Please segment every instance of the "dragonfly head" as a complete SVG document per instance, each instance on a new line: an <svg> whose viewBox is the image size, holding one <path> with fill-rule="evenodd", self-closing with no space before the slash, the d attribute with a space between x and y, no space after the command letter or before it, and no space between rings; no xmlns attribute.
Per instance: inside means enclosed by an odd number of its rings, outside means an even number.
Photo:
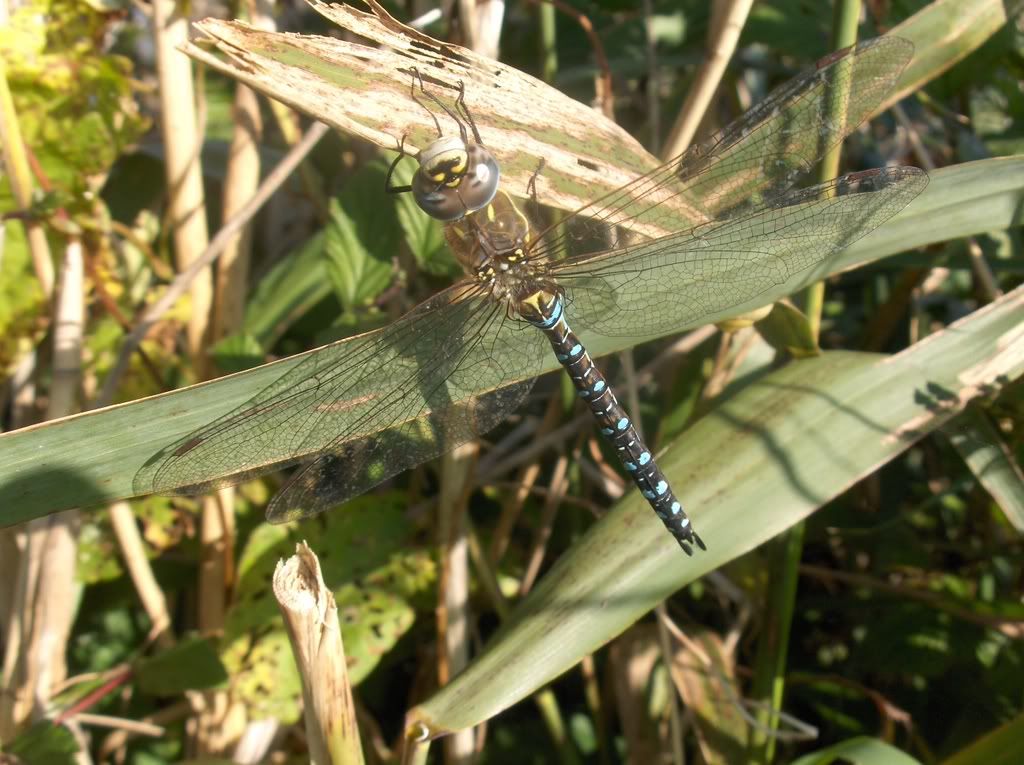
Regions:
<svg viewBox="0 0 1024 765"><path fill-rule="evenodd" d="M493 200L499 186L500 172L497 162L487 149L476 143L467 143L457 136L437 138L417 156L419 166L412 180L412 192L417 205L431 217L446 222L457 220L486 206Z"/></svg>

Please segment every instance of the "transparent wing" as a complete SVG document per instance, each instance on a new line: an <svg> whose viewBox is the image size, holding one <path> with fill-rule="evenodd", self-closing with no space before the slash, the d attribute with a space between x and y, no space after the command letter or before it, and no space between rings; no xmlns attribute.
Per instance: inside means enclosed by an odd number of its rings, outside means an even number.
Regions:
<svg viewBox="0 0 1024 765"><path fill-rule="evenodd" d="M927 175L917 168L899 167L853 173L820 185L782 195L756 211L636 245L570 259L551 268L552 275L564 286L572 307L573 322L607 336L653 334L717 320L751 308L753 301L792 277L823 262L886 221L910 203L927 185Z"/></svg>
<svg viewBox="0 0 1024 765"><path fill-rule="evenodd" d="M531 256L554 263L568 255L617 247L624 227L632 237L660 238L712 220L739 215L790 189L826 151L840 142L879 107L889 94L913 53L913 44L900 38L880 37L826 56L812 69L787 82L722 131L647 174L580 209L564 221L541 234Z"/></svg>
<svg viewBox="0 0 1024 765"><path fill-rule="evenodd" d="M273 521L308 516L365 491L377 483L475 437L497 424L523 399L539 370L546 342L539 332L523 332L518 324L507 320L505 309L473 285L459 284L439 293L383 329L328 345L315 351L248 402L156 454L135 477L136 492L203 491L235 483L305 459L315 459L293 479L283 499L277 497L268 514ZM524 382L509 385L507 381L525 378Z"/></svg>

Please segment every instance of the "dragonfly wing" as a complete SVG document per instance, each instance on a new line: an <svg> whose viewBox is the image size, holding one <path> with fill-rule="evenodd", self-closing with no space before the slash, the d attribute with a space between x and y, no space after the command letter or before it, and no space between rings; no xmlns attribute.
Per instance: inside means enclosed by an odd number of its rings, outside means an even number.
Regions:
<svg viewBox="0 0 1024 765"><path fill-rule="evenodd" d="M510 386L513 390L497 390L507 382L536 374L544 348L540 334L522 332L506 318L504 308L475 286L461 283L441 292L382 330L343 340L314 351L283 376L240 407L162 450L136 475L135 488L139 493L183 490L193 492L229 485L284 466L325 454L318 462L343 469L330 471L334 487L323 487L311 497L324 500L288 517L313 514L471 438L500 421L529 390L529 383ZM371 480L360 471L372 468ZM486 413L479 410L484 405L494 407Z"/></svg>
<svg viewBox="0 0 1024 765"><path fill-rule="evenodd" d="M344 502L403 471L446 452L491 430L522 404L541 368L546 345L542 335L506 318L505 308L488 300L490 311L485 323L460 342L459 334L470 331L458 323L445 329L430 328L433 341L460 350L440 368L435 357L430 368L431 378L437 382L439 394L428 397L427 407L404 395L388 417L392 422L359 439L340 435L320 456L296 473L268 507L267 518L274 523L300 519ZM506 381L526 375L526 379L510 384Z"/></svg>
<svg viewBox="0 0 1024 765"><path fill-rule="evenodd" d="M726 318L782 296L769 294L773 288L784 284L797 274L817 266L899 212L927 186L927 175L917 168L899 167L853 173L820 185L782 195L756 211L641 244L575 258L551 268L572 303L575 323L607 336L653 335Z"/></svg>
<svg viewBox="0 0 1024 765"><path fill-rule="evenodd" d="M656 169L576 211L571 217L544 234L533 255L555 263L565 255L617 247L620 226L633 234L655 239L714 220L741 214L790 189L827 150L839 143L883 104L913 54L913 43L899 38L883 37L869 40L826 57L813 68L787 82L723 130Z"/></svg>
<svg viewBox="0 0 1024 765"><path fill-rule="evenodd" d="M268 520L277 523L300 519L337 505L368 490L402 471L445 453L460 444L479 437L500 423L523 402L535 382L532 378L478 395L471 396L439 412L427 411L415 419L406 419L367 437L356 439L340 439L313 461L299 470L273 499L267 511Z"/></svg>
<svg viewBox="0 0 1024 765"><path fill-rule="evenodd" d="M899 77L913 56L914 44L898 37L878 37L832 54L819 61L814 68L785 83L724 130L685 152L679 160L678 171L685 194L710 219L719 219L788 190L814 166L820 158L872 115L892 92Z"/></svg>

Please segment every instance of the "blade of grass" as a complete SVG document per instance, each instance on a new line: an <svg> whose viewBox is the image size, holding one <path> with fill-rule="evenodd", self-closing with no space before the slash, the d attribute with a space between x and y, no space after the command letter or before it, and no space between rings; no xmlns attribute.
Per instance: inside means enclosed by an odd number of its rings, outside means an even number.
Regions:
<svg viewBox="0 0 1024 765"><path fill-rule="evenodd" d="M551 570L478 660L448 686L409 713L410 724L426 726L432 736L467 727L491 717L553 679L626 628L664 598L697 577L759 545L799 521L951 418L969 401L1024 374L1024 286L894 357L837 351L784 367L751 385L698 422L658 459L694 515L694 524L709 543L708 552L689 558L681 555L636 491L586 534Z"/></svg>
<svg viewBox="0 0 1024 765"><path fill-rule="evenodd" d="M163 447L239 405L275 381L305 357L298 356L179 391L44 424L0 436L0 525L12 524L74 506L93 504L133 496L132 480L145 461ZM961 165L936 172L928 187L912 206L836 258L829 270L830 274L917 246L1010 226L1021 220L1021 201L1024 196L1024 156ZM605 338L585 333L581 336L596 357L654 338ZM807 279L797 280L763 296L767 302L800 288ZM553 370L558 364L552 357L546 369Z"/></svg>

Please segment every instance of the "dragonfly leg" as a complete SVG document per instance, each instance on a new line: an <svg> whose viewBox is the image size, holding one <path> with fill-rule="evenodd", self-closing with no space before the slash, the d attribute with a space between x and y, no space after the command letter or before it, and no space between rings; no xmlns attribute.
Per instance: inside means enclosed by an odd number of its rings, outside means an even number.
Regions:
<svg viewBox="0 0 1024 765"><path fill-rule="evenodd" d="M460 80L458 83L458 95L456 101L456 107L459 112L464 118L465 124L468 124L473 134L474 139L476 143L482 145L482 140L479 133L474 119L471 114L465 101L465 87L464 82ZM464 127L460 122L460 127L462 130L462 138L465 143L467 140Z"/></svg>
<svg viewBox="0 0 1024 765"><path fill-rule="evenodd" d="M435 125L439 139L444 135L436 115L416 94L416 87L418 83L421 94L427 98L438 108L455 121L458 127L463 144L468 144L467 123L470 127L477 143L481 143L479 133L464 101L465 86L461 79L457 84L458 94L456 98L456 106L454 110L438 98L434 93L427 90L422 74L414 66L412 70L413 80L410 93L413 100L428 112Z"/></svg>
<svg viewBox="0 0 1024 765"><path fill-rule="evenodd" d="M408 154L403 147L407 136L403 133L398 148L399 154L391 164L388 171L385 181L385 192L389 194L409 193L412 189L412 185L396 186L391 185L393 174L398 165Z"/></svg>
<svg viewBox="0 0 1024 765"><path fill-rule="evenodd" d="M527 193L531 200L531 215L535 220L539 219L540 213L540 205L538 199L536 185L536 181L545 166L545 158L540 158L537 166L530 178L527 185Z"/></svg>
<svg viewBox="0 0 1024 765"><path fill-rule="evenodd" d="M437 99L427 92L422 75L416 67L411 68L412 80L410 90L410 96L414 102L425 110L434 122L438 137L442 137L443 133L439 122L433 111L425 104L420 100L416 93L416 86L418 82L421 92L437 101Z"/></svg>

